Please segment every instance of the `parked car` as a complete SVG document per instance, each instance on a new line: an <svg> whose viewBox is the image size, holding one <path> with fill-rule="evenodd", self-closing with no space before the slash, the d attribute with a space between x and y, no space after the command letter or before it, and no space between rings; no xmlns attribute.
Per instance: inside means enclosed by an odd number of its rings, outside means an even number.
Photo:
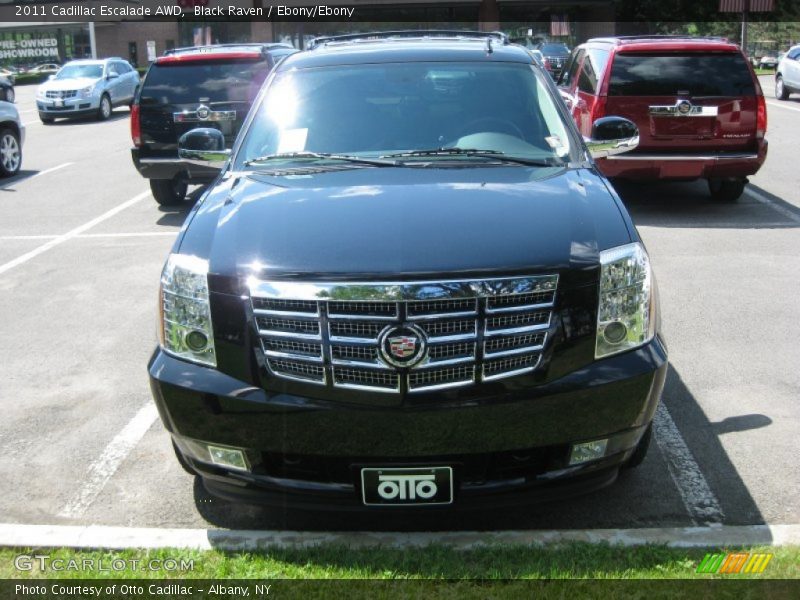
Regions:
<svg viewBox="0 0 800 600"><path fill-rule="evenodd" d="M776 69L778 62L778 57L774 54L767 54L769 55L762 56L759 60L758 67L762 69Z"/></svg>
<svg viewBox="0 0 800 600"><path fill-rule="evenodd" d="M17 70L11 67L0 68L0 77L5 79L13 86L15 82L17 74Z"/></svg>
<svg viewBox="0 0 800 600"><path fill-rule="evenodd" d="M120 58L109 58L98 60L78 60L69 62L54 76L37 88L36 101L40 119L45 124L51 124L58 117L73 117L93 115L99 120L107 120L111 115L114 107L131 104L139 85L140 79L137 71L126 61Z"/></svg>
<svg viewBox="0 0 800 600"><path fill-rule="evenodd" d="M27 73L47 75L54 75L61 69L61 65L54 63L43 63L32 67L26 71Z"/></svg>
<svg viewBox="0 0 800 600"><path fill-rule="evenodd" d="M6 101L0 101L0 176L5 177L13 176L19 172L22 162L22 149L25 137L25 128L22 123L16 106Z"/></svg>
<svg viewBox="0 0 800 600"><path fill-rule="evenodd" d="M7 77L3 76L0 76L0 100L12 103L15 101L15 93L13 81Z"/></svg>
<svg viewBox="0 0 800 600"><path fill-rule="evenodd" d="M546 41L542 41L535 45L535 49L539 50L546 60L546 68L554 79L558 79L570 54L570 50L566 44L558 42Z"/></svg>
<svg viewBox="0 0 800 600"><path fill-rule="evenodd" d="M648 255L622 202L592 162L592 156L623 152L635 147L636 126L616 116L598 120L588 144L579 134L550 77L523 47L509 44L502 34L455 32L392 32L317 39L311 50L288 56L267 80L231 151L224 132L198 121L180 137L179 154L185 161L221 165L222 171L189 216L166 263L161 279L160 344L148 365L153 395L182 465L217 496L301 507L339 508L500 504L569 495L611 484L620 469L643 461L667 368L667 352L659 332L657 299Z"/></svg>
<svg viewBox="0 0 800 600"><path fill-rule="evenodd" d="M224 135L227 147L231 147L261 85L272 68L284 57L297 51L287 44L239 44L182 48L167 52L152 64L143 80L141 92L132 107L131 124L133 163L141 175L149 180L154 199L161 205L174 206L184 201L189 183L198 184L208 183L216 177L218 169L188 163L178 157L178 139L183 133L202 124L219 129Z"/></svg>
<svg viewBox="0 0 800 600"><path fill-rule="evenodd" d="M627 155L600 160L597 165L606 176L644 180L680 180L707 179L712 198L733 202L742 194L749 175L754 175L765 161L767 152L767 116L765 99L755 74L737 45L718 38L641 37L593 38L575 49L558 85L582 134L589 135L594 121L608 114L619 115L636 122L641 136L638 148Z"/></svg>
<svg viewBox="0 0 800 600"><path fill-rule="evenodd" d="M776 97L780 100L788 100L790 93L800 93L800 44L791 48L780 61L776 70L775 81L775 87Z"/></svg>

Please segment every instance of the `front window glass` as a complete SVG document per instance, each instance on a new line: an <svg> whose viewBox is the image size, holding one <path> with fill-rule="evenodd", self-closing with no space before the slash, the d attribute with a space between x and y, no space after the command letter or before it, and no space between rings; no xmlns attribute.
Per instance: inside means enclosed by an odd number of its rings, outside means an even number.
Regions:
<svg viewBox="0 0 800 600"><path fill-rule="evenodd" d="M429 149L466 149L485 150L520 158L560 163L570 159L571 139L543 76L529 65L520 63L423 63L419 62L338 66L286 71L277 76L258 108L237 156L237 168L258 157L289 153L325 153L372 158Z"/></svg>
<svg viewBox="0 0 800 600"><path fill-rule="evenodd" d="M56 79L90 78L96 79L103 76L103 65L67 65L60 70L56 75Z"/></svg>

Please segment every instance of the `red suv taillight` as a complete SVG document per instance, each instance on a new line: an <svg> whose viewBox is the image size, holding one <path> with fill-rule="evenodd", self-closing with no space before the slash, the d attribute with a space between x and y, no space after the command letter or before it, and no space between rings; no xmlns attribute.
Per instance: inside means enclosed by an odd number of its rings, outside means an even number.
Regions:
<svg viewBox="0 0 800 600"><path fill-rule="evenodd" d="M765 98L763 94L757 96L757 120L756 139L762 139L765 137L767 126L767 110Z"/></svg>
<svg viewBox="0 0 800 600"><path fill-rule="evenodd" d="M134 146L138 148L141 146L140 110L139 104L132 104L130 113L131 119L130 123L131 129L131 135Z"/></svg>

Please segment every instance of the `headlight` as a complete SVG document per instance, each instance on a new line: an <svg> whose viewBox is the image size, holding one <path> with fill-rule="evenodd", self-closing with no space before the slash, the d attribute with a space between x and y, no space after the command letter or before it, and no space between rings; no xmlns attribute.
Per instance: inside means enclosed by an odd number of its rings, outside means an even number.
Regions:
<svg viewBox="0 0 800 600"><path fill-rule="evenodd" d="M95 86L96 85L91 85L80 90L79 93L81 97L89 97L93 94Z"/></svg>
<svg viewBox="0 0 800 600"><path fill-rule="evenodd" d="M37 88L36 97L39 98L45 98L46 96L46 90L39 88L38 90Z"/></svg>
<svg viewBox="0 0 800 600"><path fill-rule="evenodd" d="M162 348L171 354L188 360L216 367L216 360L210 311L207 275L208 271L208 262L191 255L171 254L162 272L160 292L160 304L159 337Z"/></svg>
<svg viewBox="0 0 800 600"><path fill-rule="evenodd" d="M655 333L656 320L655 316L656 304L653 278L647 253L639 243L633 243L604 251L600 253L601 271L596 340L595 358L601 358L636 348L650 341Z"/></svg>

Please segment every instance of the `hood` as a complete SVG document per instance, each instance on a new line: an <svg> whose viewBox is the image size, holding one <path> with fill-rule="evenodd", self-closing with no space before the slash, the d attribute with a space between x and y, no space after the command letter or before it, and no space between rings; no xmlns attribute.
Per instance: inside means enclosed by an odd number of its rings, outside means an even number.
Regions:
<svg viewBox="0 0 800 600"><path fill-rule="evenodd" d="M44 82L40 87L41 90L50 91L73 90L79 90L94 85L103 78L71 78L59 80L55 79Z"/></svg>
<svg viewBox="0 0 800 600"><path fill-rule="evenodd" d="M453 278L584 271L596 280L599 250L630 242L635 232L601 178L586 169L507 167L463 168L360 168L291 177L233 173L215 185L190 218L179 251L209 259L211 276L234 276L240 281L249 277L330 280L355 279L388 280L426 278Z"/></svg>

